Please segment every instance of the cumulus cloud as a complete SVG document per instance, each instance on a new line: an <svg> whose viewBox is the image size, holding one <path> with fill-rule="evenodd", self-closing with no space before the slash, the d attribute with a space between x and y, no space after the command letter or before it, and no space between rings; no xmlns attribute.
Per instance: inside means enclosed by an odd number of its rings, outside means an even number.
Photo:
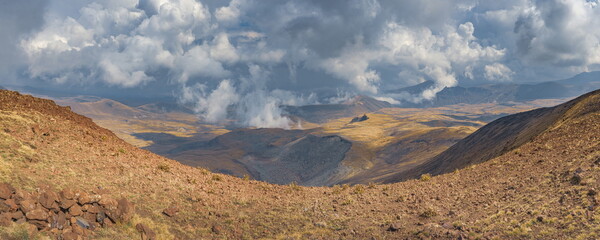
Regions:
<svg viewBox="0 0 600 240"><path fill-rule="evenodd" d="M393 102L406 101L416 102L430 100L443 88L457 85L461 81L511 81L554 73L572 73L600 68L600 17L597 1L585 0L517 0L495 1L460 0L305 0L233 0L227 1L205 0L107 0L67 1L49 0L42 27L31 32L21 32L12 42L26 58L25 71L31 78L58 83L102 83L114 87L134 88L158 81L169 83L183 102L193 103L202 119L213 123L229 119L237 124L261 127L285 127L290 124L279 105L327 102L357 94L366 94ZM421 93L389 95L382 90L419 83L428 80L435 83ZM321 97L313 93L321 88L345 93L333 98L334 93Z"/></svg>
<svg viewBox="0 0 600 240"><path fill-rule="evenodd" d="M502 64L499 63L495 63L490 65L486 65L484 69L485 73L484 74L485 78L492 81L510 81L513 74L513 73L509 68Z"/></svg>
<svg viewBox="0 0 600 240"><path fill-rule="evenodd" d="M515 23L514 31L517 36L517 49L519 54L523 56L526 61L537 64L549 64L561 67L580 67L584 68L590 65L600 63L597 56L600 55L600 30L596 27L600 22L600 10L596 6L597 2L593 1L537 1L528 8L522 11Z"/></svg>

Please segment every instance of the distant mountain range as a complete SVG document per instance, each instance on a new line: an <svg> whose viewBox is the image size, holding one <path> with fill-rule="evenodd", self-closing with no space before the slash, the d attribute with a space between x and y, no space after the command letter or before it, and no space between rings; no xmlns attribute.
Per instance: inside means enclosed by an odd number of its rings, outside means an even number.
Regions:
<svg viewBox="0 0 600 240"><path fill-rule="evenodd" d="M364 96L357 96L344 102L337 104L322 104L316 105L294 106L283 106L284 111L291 116L303 119L310 122L317 123L322 123L332 119L337 119L342 118L353 117L376 111L380 109L392 107L392 104L384 101L380 101L370 97Z"/></svg>
<svg viewBox="0 0 600 240"><path fill-rule="evenodd" d="M446 88L437 94L434 99L418 103L404 102L397 107L434 107L458 104L505 103L506 102L525 101L537 99L567 98L577 96L593 90L600 89L600 71L579 74L571 78L563 80L538 83L526 84L509 83L503 84L492 84L470 87L465 87L459 86ZM435 82L427 81L414 86L389 91L386 93L400 93L419 94L433 86Z"/></svg>

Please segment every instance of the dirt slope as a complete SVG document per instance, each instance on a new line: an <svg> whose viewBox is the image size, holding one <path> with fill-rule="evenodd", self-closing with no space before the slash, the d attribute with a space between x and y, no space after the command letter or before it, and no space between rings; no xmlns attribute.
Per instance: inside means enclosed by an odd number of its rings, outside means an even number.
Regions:
<svg viewBox="0 0 600 240"><path fill-rule="evenodd" d="M600 114L597 107L600 102L600 94L596 92L587 96L569 109L545 131L511 152L472 167L434 177L386 185L367 185L324 187L279 186L212 173L202 169L186 166L127 144L108 131L97 127L91 121L53 103L8 91L0 91L0 180L33 192L44 184L59 190L65 187L85 189L102 188L113 198L125 197L135 202L137 211L132 221L98 232L93 239L140 239L134 225L141 221L154 230L161 239L449 239L599 239L600 215L597 192L600 187ZM162 210L175 205L179 212L170 218ZM10 227L0 227L0 236L11 231Z"/></svg>
<svg viewBox="0 0 600 240"><path fill-rule="evenodd" d="M582 106L586 106L591 111L600 111L600 102L589 103L591 97L599 94L600 90L583 95L580 97L554 107L537 109L504 117L490 123L483 127L416 169L410 171L413 173L400 173L388 179L387 182L394 182L417 177L423 173L429 173L435 175L450 172L456 169L460 169L473 164L481 163L504 154L530 141L553 125L561 121L566 121L573 116L567 115Z"/></svg>

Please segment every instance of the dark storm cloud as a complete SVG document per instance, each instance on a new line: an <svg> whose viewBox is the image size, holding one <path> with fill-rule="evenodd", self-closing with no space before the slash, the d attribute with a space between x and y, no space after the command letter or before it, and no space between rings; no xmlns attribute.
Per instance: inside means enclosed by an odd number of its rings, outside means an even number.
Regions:
<svg viewBox="0 0 600 240"><path fill-rule="evenodd" d="M43 23L43 17L48 1L44 0L16 1L8 0L0 0L0 77L6 82L10 81L12 84L18 74L17 69L22 68L25 61L24 56L17 46L21 37L41 27Z"/></svg>
<svg viewBox="0 0 600 240"><path fill-rule="evenodd" d="M53 83L104 84L109 87L139 89L145 86L172 86L182 102L193 103L202 119L216 123L233 116L242 125L270 127L288 127L292 122L281 115L280 104L304 104L325 101L311 92L338 88L339 95L368 94L391 102L404 101L421 101L433 98L437 92L460 81L511 81L522 78L540 78L542 74L571 73L594 69L600 62L597 1L571 0L567 1L551 0L540 1L524 0L493 1L489 0L328 0L233 0L229 1L163 0L55 0L46 5L44 26L29 34L42 20L23 19L15 22L28 26L13 25L21 31L5 43L28 57L25 66L31 78ZM417 95L384 95L381 90L418 83L426 79L436 82L432 87ZM222 110L234 105L238 111L232 116ZM17 31L3 28L2 33Z"/></svg>

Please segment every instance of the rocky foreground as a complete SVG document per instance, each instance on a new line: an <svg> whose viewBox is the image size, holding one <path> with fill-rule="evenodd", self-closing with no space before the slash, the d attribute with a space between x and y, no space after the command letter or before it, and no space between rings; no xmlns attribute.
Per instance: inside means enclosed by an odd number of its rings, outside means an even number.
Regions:
<svg viewBox="0 0 600 240"><path fill-rule="evenodd" d="M19 224L25 224L29 235L36 235L37 230L55 239L73 240L92 237L96 228L110 227L115 224L130 221L135 211L134 205L124 198L117 201L101 194L103 189L96 190L89 194L85 192L65 189L57 193L49 189L30 192L15 188L8 183L0 183L0 226L10 226L13 222ZM151 237L153 232L149 231Z"/></svg>

